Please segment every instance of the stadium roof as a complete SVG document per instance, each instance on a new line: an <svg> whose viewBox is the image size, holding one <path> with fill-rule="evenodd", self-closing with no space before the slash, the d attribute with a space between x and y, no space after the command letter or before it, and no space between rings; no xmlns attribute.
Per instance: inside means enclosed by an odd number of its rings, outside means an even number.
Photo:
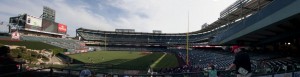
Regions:
<svg viewBox="0 0 300 77"><path fill-rule="evenodd" d="M270 0L239 0L237 1L228 7L220 13L220 18L216 21L206 27L205 28L198 31L194 31L197 32L201 32L199 33L206 32L210 31L219 27L224 27L224 26L233 22L235 22L240 21L238 20L244 17L247 17L251 15L265 6L271 2Z"/></svg>

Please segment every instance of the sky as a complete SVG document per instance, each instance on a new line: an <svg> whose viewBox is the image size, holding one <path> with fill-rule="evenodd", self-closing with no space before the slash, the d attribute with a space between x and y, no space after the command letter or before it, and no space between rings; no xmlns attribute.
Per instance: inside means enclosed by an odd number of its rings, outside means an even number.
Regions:
<svg viewBox="0 0 300 77"><path fill-rule="evenodd" d="M56 10L56 22L66 24L68 27L67 33L71 36L75 36L75 30L82 27L88 29L108 31L113 31L116 29L135 29L136 32L152 32L152 30L160 30L164 33L182 33L188 31L188 23L189 25L189 32L200 30L202 25L205 23L211 24L218 19L221 14L219 13L237 0L0 0L0 22L8 22L9 17L16 16L20 14L26 13L30 15L38 17L41 16L43 10L43 6L47 6L55 10ZM7 29L2 26L0 26L0 31Z"/></svg>

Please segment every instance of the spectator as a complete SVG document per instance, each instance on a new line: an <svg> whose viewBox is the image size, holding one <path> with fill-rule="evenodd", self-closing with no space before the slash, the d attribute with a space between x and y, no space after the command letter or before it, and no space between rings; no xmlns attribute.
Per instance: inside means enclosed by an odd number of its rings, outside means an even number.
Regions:
<svg viewBox="0 0 300 77"><path fill-rule="evenodd" d="M147 73L152 75L153 74L153 70L150 66L147 72Z"/></svg>
<svg viewBox="0 0 300 77"><path fill-rule="evenodd" d="M92 72L88 69L84 69L86 70L82 70L79 77L91 77L92 76Z"/></svg>
<svg viewBox="0 0 300 77"><path fill-rule="evenodd" d="M241 48L238 46L234 46L233 45L232 50L235 54L235 60L233 62L226 70L229 70L233 68L234 66L236 70L237 77L251 77L252 73L251 72L251 64L249 56L245 51L245 50Z"/></svg>
<svg viewBox="0 0 300 77"><path fill-rule="evenodd" d="M210 64L209 64L207 69L203 69L207 72L208 72L208 77L217 77L217 70L216 70L214 65Z"/></svg>
<svg viewBox="0 0 300 77"><path fill-rule="evenodd" d="M0 74L3 74L17 72L18 70L17 64L19 64L15 61L14 60L9 54L10 52L10 48L6 46L1 46L0 49Z"/></svg>
<svg viewBox="0 0 300 77"><path fill-rule="evenodd" d="M50 67L50 77L54 76L53 75L53 71L54 72L52 67Z"/></svg>

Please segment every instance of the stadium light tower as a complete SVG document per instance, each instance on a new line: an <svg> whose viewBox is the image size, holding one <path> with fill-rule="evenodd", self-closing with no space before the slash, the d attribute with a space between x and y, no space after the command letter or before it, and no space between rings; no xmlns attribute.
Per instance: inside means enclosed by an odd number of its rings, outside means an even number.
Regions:
<svg viewBox="0 0 300 77"><path fill-rule="evenodd" d="M55 10L49 7L45 6L43 8L43 14L41 16L42 18L47 20L52 21L54 22L55 20Z"/></svg>

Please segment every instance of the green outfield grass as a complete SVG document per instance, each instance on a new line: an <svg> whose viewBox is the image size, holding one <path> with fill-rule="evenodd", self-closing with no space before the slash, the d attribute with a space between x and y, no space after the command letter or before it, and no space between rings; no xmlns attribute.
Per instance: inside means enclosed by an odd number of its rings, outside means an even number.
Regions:
<svg viewBox="0 0 300 77"><path fill-rule="evenodd" d="M163 55L163 53L155 52L151 54L149 54L147 55L142 57L131 60L117 65L116 68L129 69L135 69L142 70L146 70L151 67L149 66L152 64L157 60Z"/></svg>
<svg viewBox="0 0 300 77"><path fill-rule="evenodd" d="M0 44L5 45L15 45L22 46L26 46L26 48L31 49L39 50L46 49L63 49L55 46L40 42L30 41L14 41L4 40L0 40Z"/></svg>
<svg viewBox="0 0 300 77"><path fill-rule="evenodd" d="M154 52L151 54L142 54L142 52L138 52L122 51L95 51L97 52L92 52L79 54L69 55L68 56L84 63L96 63L93 65L89 66L89 68L96 68L103 67L113 69L122 69L141 70L147 70L150 66L152 64L161 57L164 53L160 52ZM161 61L160 63L159 61L155 68L157 69L165 67L174 67L178 66L177 60L175 56L170 54L167 54ZM162 62L165 61L169 62L170 63Z"/></svg>
<svg viewBox="0 0 300 77"><path fill-rule="evenodd" d="M155 65L157 66L154 66L154 70L158 70L162 68L169 68L178 67L179 64L178 63L176 56L174 54L170 54L168 53L160 62Z"/></svg>
<svg viewBox="0 0 300 77"><path fill-rule="evenodd" d="M92 64L96 64L94 65L89 66L89 68L99 68L99 66L102 68L104 64L104 68L115 69L124 69L143 70L147 70L152 64L156 65L152 68L156 69L173 67L177 67L178 65L177 59L176 59L175 55L171 54L169 54L165 55L162 59L158 60L158 59L164 55L164 53L160 52L154 52L150 54L145 54L141 52L123 51L98 51L94 52L84 53L79 54L67 55L70 57L74 59L83 63ZM42 49L63 49L61 48L44 43L40 42L30 41L14 41L0 40L0 45L12 45L25 46L29 49L41 50ZM74 68L81 68L79 67L71 67ZM156 62L157 60L159 61L157 62Z"/></svg>
<svg viewBox="0 0 300 77"><path fill-rule="evenodd" d="M126 61L138 58L144 56L143 54L142 56L140 52L136 52L120 51L97 51L95 52L83 53L79 54L69 55L68 56L72 58L82 62L85 63L98 63L111 64L115 64L113 65L119 64Z"/></svg>

